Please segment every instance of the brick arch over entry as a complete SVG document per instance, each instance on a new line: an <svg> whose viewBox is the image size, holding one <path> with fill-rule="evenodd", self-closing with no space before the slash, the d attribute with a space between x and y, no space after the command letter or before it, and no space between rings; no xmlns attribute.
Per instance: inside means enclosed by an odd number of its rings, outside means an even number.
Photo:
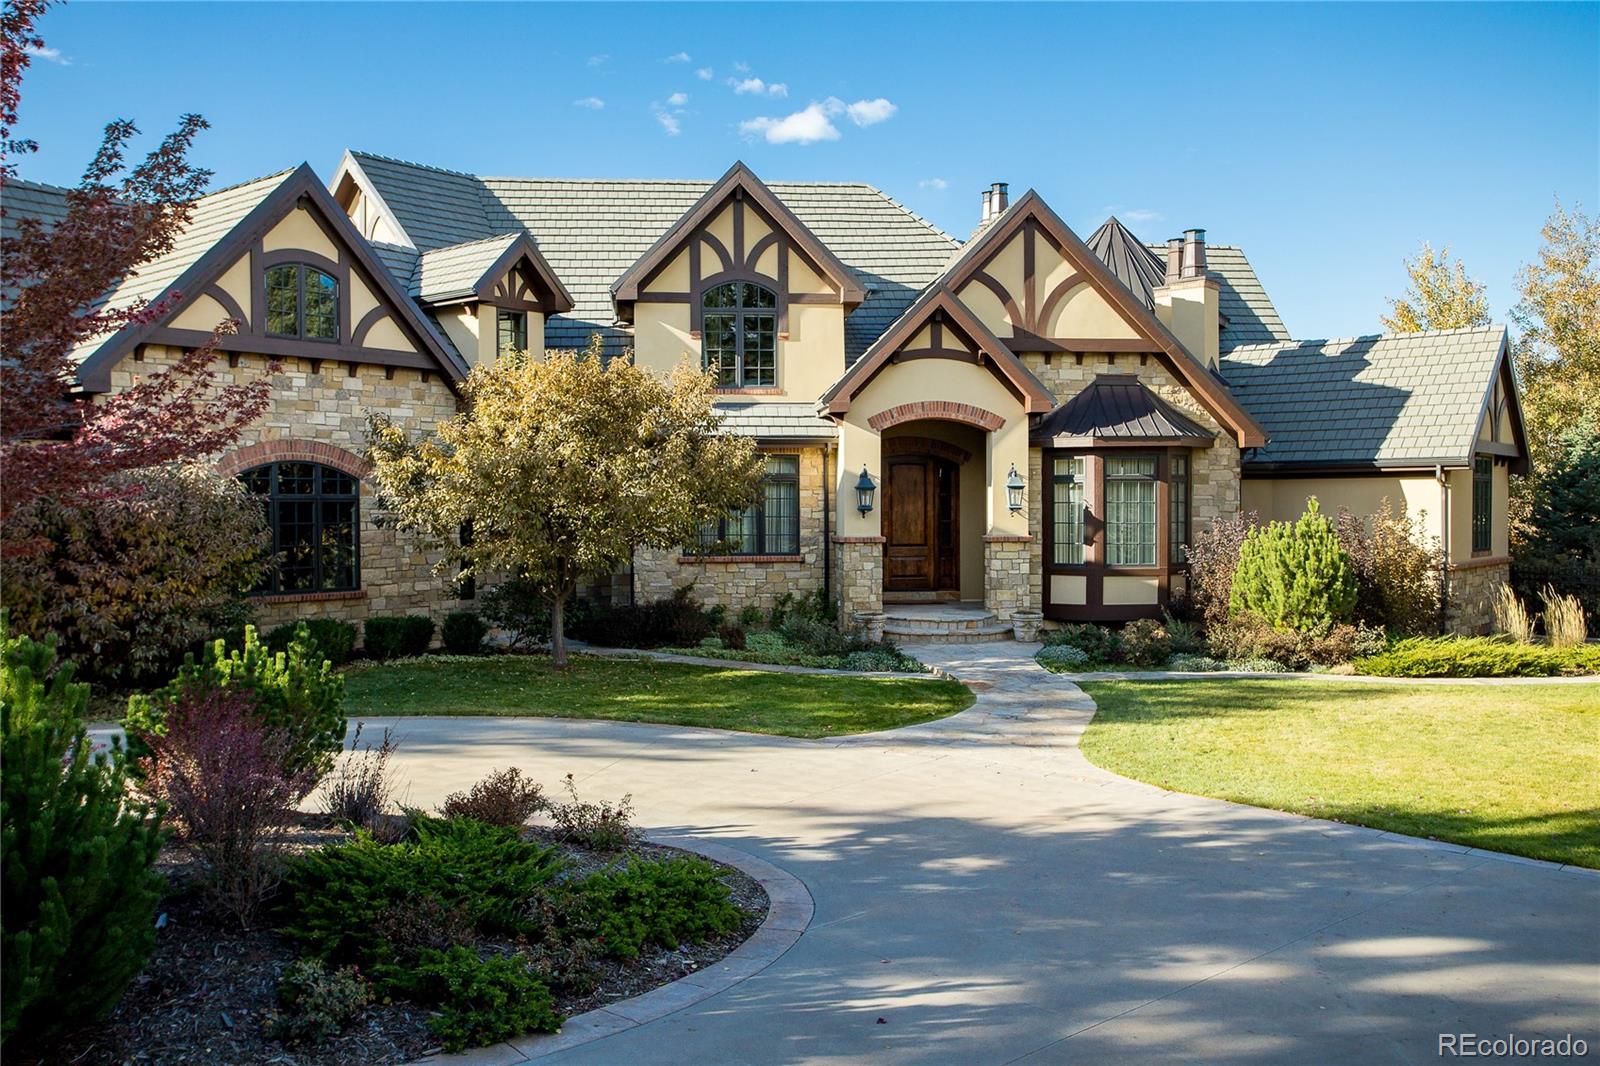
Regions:
<svg viewBox="0 0 1600 1066"><path fill-rule="evenodd" d="M311 462L328 466L360 479L368 474L368 465L361 457L340 447L325 442L294 439L275 439L246 446L228 454L217 463L217 469L222 473L230 476L267 463L288 461Z"/></svg>
<svg viewBox="0 0 1600 1066"><path fill-rule="evenodd" d="M1004 426L1005 420L1001 415L973 405L944 401L918 401L889 408L870 417L867 422L871 428L879 432L896 425L917 420L932 419L959 422L990 432L998 430Z"/></svg>

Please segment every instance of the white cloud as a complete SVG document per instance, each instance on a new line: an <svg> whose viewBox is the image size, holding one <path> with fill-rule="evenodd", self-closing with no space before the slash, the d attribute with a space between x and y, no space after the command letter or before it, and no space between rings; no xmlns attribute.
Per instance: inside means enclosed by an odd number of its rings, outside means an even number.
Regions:
<svg viewBox="0 0 1600 1066"><path fill-rule="evenodd" d="M740 133L748 137L762 136L768 143L777 144L793 143L803 145L823 141L834 141L840 139L840 133L831 121L826 104L813 102L805 108L782 118L761 117L741 122Z"/></svg>
<svg viewBox="0 0 1600 1066"><path fill-rule="evenodd" d="M898 107L885 98L880 97L870 100L861 100L848 104L845 109L850 119L858 126L866 127L885 121L893 116L898 111Z"/></svg>
<svg viewBox="0 0 1600 1066"><path fill-rule="evenodd" d="M673 114L653 104L652 110L656 120L668 136L678 136L681 132L681 125L678 118Z"/></svg>
<svg viewBox="0 0 1600 1066"><path fill-rule="evenodd" d="M681 51L666 57L661 62L670 63L687 63L691 62L691 58L688 53Z"/></svg>
<svg viewBox="0 0 1600 1066"><path fill-rule="evenodd" d="M728 82L736 94L764 94L766 90L766 83L757 76L743 79L729 79Z"/></svg>
<svg viewBox="0 0 1600 1066"><path fill-rule="evenodd" d="M61 53L59 49L47 46L36 46L30 45L24 47L23 51L31 57L43 59L56 64L64 66L71 66L71 61Z"/></svg>
<svg viewBox="0 0 1600 1066"><path fill-rule="evenodd" d="M674 93L668 97L667 102L668 106L673 107L682 107L687 104L689 98L687 93L679 91Z"/></svg>
<svg viewBox="0 0 1600 1066"><path fill-rule="evenodd" d="M609 54L598 54L590 56L587 60L588 67L598 67L604 65L610 61L611 57Z"/></svg>
<svg viewBox="0 0 1600 1066"><path fill-rule="evenodd" d="M775 97L787 97L788 93L788 88L786 83L770 83L767 88L768 94Z"/></svg>
<svg viewBox="0 0 1600 1066"><path fill-rule="evenodd" d="M709 67L698 68L695 72L697 79L704 81L709 81L713 79L715 75L714 69Z"/></svg>
<svg viewBox="0 0 1600 1066"><path fill-rule="evenodd" d="M748 73L750 69L749 65L741 60L732 65L734 71L738 73Z"/></svg>
<svg viewBox="0 0 1600 1066"><path fill-rule="evenodd" d="M935 177L918 181L919 187L937 190L943 190L949 187L948 181L942 178Z"/></svg>
<svg viewBox="0 0 1600 1066"><path fill-rule="evenodd" d="M589 96L572 101L573 105L579 107L594 110L600 110L604 108L605 104L603 99L593 96Z"/></svg>

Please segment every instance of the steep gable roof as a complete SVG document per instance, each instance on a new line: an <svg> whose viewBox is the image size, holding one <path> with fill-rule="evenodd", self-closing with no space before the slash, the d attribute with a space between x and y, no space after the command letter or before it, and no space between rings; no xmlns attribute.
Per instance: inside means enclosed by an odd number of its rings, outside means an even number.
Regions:
<svg viewBox="0 0 1600 1066"><path fill-rule="evenodd" d="M1280 342L1236 348L1222 356L1222 373L1240 398L1267 428L1271 442L1244 455L1244 467L1263 471L1300 469L1464 466L1471 462L1481 419L1497 376L1506 373L1507 339L1504 327L1368 336L1347 339ZM1513 424L1519 439L1522 430L1512 390Z"/></svg>
<svg viewBox="0 0 1600 1066"><path fill-rule="evenodd" d="M462 380L468 369L382 266L307 163L300 167L206 195L195 202L191 220L168 253L140 267L110 291L101 305L126 306L141 300L154 304L203 290L249 250L249 244L274 226L304 201L345 245L379 292L450 382ZM129 327L109 336L91 339L74 352L83 386L93 392L109 388L109 368L151 336L178 309L175 305L163 319Z"/></svg>
<svg viewBox="0 0 1600 1066"><path fill-rule="evenodd" d="M962 250L941 281L954 291L979 270L991 255L999 251L1032 218L1058 244L1064 257L1085 275L1129 327L1156 345L1167 357L1181 381L1222 425L1232 432L1241 448L1264 445L1267 434L1222 382L1191 355L1164 324L1056 214L1035 190L1030 189L1015 201L1001 215Z"/></svg>
<svg viewBox="0 0 1600 1066"><path fill-rule="evenodd" d="M491 300L493 287L509 271L520 263L525 264L543 288L546 314L561 313L573 309L572 298L542 255L531 237L525 232L504 234L482 240L433 249L420 255L409 289L414 297L434 306L462 300Z"/></svg>

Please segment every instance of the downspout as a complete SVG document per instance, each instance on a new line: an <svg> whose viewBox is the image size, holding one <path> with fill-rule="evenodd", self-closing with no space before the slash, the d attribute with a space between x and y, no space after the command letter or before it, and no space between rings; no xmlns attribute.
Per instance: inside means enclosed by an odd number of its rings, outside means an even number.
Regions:
<svg viewBox="0 0 1600 1066"><path fill-rule="evenodd" d="M823 512L822 551L824 567L823 593L825 603L831 604L831 512L829 480L830 461L833 450L833 442L825 444L822 467L822 500Z"/></svg>
<svg viewBox="0 0 1600 1066"><path fill-rule="evenodd" d="M1448 477L1441 463L1436 465L1435 476L1440 488L1441 542L1439 618L1439 628L1443 633L1448 619L1449 591L1449 566L1451 555L1451 522Z"/></svg>

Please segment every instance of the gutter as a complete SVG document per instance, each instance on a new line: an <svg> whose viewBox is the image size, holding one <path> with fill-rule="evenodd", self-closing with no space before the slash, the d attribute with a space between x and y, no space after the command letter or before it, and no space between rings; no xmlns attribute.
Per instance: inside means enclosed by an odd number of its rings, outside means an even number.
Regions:
<svg viewBox="0 0 1600 1066"><path fill-rule="evenodd" d="M822 504L823 508L822 551L824 570L823 590L825 602L832 604L831 589L831 558L832 554L830 488L830 462L835 444L830 440L823 449L822 477Z"/></svg>

